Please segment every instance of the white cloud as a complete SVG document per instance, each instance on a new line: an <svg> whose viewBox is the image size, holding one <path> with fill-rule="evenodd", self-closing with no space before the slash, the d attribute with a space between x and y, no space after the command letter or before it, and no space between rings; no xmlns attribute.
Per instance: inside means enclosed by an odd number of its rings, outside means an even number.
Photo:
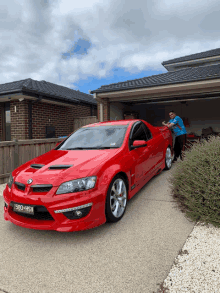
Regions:
<svg viewBox="0 0 220 293"><path fill-rule="evenodd" d="M186 0L182 1L166 0L147 1L143 0L82 0L78 1L66 0L42 0L30 2L29 0L2 0L0 6L0 71L5 73L1 76L1 83L9 82L30 77L39 80L46 80L58 84L67 85L77 89L78 80L86 80L90 76L97 79L107 77L115 67L119 67L130 73L146 70L154 70L166 71L160 62L179 57L220 47L219 33L220 27L220 17L219 0ZM80 39L83 39L88 46L87 54L79 56L74 51Z"/></svg>
<svg viewBox="0 0 220 293"><path fill-rule="evenodd" d="M199 9L200 12L205 11L207 12L211 7L212 10L212 6L220 4L218 0L209 0L205 1L195 0L177 0L179 1L173 0L164 0L162 1L158 1L157 5L157 9L161 14L166 13L170 15L171 14L176 13L179 15L185 15L193 13L195 16L197 13Z"/></svg>
<svg viewBox="0 0 220 293"><path fill-rule="evenodd" d="M75 14L84 13L84 12L93 10L95 6L104 4L104 0L82 0L78 1L66 0L60 0L58 4L56 10L58 13L59 14L70 14L68 13ZM108 0L105 0L105 4L107 4Z"/></svg>

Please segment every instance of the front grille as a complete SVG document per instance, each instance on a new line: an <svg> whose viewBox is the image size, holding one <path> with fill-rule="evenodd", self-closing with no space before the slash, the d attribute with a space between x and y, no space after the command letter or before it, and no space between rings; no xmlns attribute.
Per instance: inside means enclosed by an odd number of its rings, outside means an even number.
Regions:
<svg viewBox="0 0 220 293"><path fill-rule="evenodd" d="M20 182L15 182L16 187L20 190L25 191L25 184L19 183Z"/></svg>
<svg viewBox="0 0 220 293"><path fill-rule="evenodd" d="M48 211L46 207L42 206L34 206L34 215L27 214L18 212L13 212L23 217L32 219L41 220L53 220L54 222L54 219ZM11 206L13 207L13 202L11 202L10 205Z"/></svg>
<svg viewBox="0 0 220 293"><path fill-rule="evenodd" d="M35 192L49 192L53 186L54 185L50 185L50 184L48 185L32 185L31 187L34 193Z"/></svg>

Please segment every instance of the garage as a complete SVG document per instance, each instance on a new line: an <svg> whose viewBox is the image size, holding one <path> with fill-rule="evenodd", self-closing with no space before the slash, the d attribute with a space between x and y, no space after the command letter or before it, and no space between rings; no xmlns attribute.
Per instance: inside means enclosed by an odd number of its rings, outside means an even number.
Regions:
<svg viewBox="0 0 220 293"><path fill-rule="evenodd" d="M200 53L182 57L163 62L162 65L166 68L168 72L139 79L133 80L102 86L98 89L91 92L97 101L98 107L98 121L105 121L110 120L133 119L137 118L145 120L155 126L162 126L163 121L168 121L169 117L168 113L173 110L182 118L187 131L187 138L193 142L207 132L218 134L220 130L220 49L216 49Z"/></svg>

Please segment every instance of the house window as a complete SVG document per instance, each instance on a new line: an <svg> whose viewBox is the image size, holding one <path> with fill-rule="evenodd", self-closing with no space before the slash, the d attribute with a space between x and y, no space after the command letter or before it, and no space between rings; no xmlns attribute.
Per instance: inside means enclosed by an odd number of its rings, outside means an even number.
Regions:
<svg viewBox="0 0 220 293"><path fill-rule="evenodd" d="M11 119L10 106L10 102L6 102L8 103L5 103L5 124L4 122L5 126L5 140L7 141L11 141Z"/></svg>

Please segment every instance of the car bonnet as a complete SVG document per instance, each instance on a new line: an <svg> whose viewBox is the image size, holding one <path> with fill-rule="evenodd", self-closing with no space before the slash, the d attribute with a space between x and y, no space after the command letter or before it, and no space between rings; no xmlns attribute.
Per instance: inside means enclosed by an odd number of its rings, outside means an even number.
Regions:
<svg viewBox="0 0 220 293"><path fill-rule="evenodd" d="M97 171L97 167L99 166L101 167L105 162L113 157L118 153L119 149L107 149L105 150L72 150L68 151L60 150L53 150L35 159L30 161L30 164L24 164L24 167L21 166L19 169L19 173L15 176L15 181L25 184L27 184L28 179L32 179L31 185L38 184L51 184L54 186L58 186L64 182L80 178L87 177L89 173L95 176L97 174L92 174L93 169ZM15 169L15 174L17 173Z"/></svg>

